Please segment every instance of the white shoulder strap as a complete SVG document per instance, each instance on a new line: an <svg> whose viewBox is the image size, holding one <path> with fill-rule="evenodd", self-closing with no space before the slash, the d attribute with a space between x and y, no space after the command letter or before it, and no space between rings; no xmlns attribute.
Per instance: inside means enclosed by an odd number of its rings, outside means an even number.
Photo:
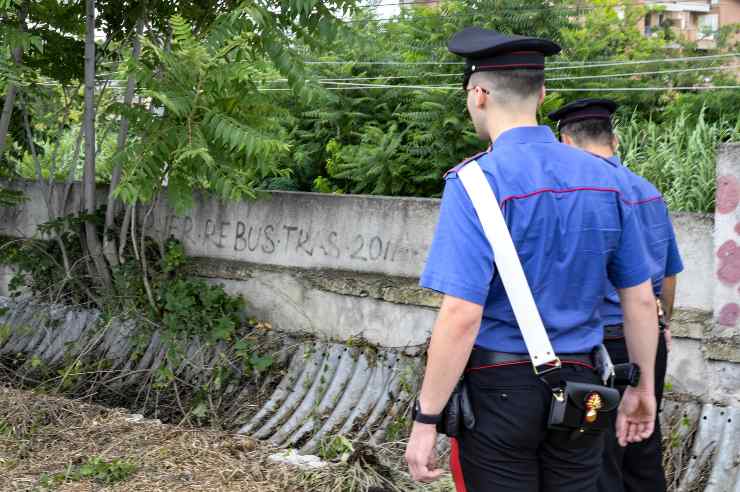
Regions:
<svg viewBox="0 0 740 492"><path fill-rule="evenodd" d="M493 250L495 263L519 326L535 370L545 364L554 363L559 367L559 360L555 354L534 300L511 236L495 195L477 161L471 161L463 167L457 173L473 204L486 236Z"/></svg>

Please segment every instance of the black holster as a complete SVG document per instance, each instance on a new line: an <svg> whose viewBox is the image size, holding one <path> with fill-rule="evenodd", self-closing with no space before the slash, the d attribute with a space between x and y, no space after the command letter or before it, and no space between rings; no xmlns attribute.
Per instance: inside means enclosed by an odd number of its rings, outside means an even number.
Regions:
<svg viewBox="0 0 740 492"><path fill-rule="evenodd" d="M463 376L457 384L442 412L442 419L437 425L437 429L438 433L446 435L449 437L458 437L463 427L468 430L472 430L475 426L475 418L470 400L467 384Z"/></svg>

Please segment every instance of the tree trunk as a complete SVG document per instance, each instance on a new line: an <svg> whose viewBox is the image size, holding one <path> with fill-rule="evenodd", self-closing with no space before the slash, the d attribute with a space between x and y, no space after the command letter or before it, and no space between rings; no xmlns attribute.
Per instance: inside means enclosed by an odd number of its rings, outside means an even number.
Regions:
<svg viewBox="0 0 740 492"><path fill-rule="evenodd" d="M0 118L0 154L1 156L4 150L15 100L16 92L16 86L13 84L8 84L8 88L5 96L3 109Z"/></svg>
<svg viewBox="0 0 740 492"><path fill-rule="evenodd" d="M109 232L113 227L115 217L119 207L119 202L114 197L113 192L117 187L121 177L122 171L122 166L120 160L113 168L108 196L105 224L103 238L103 248L106 259L111 266L117 266L119 263L118 251L116 245L115 239L109 237ZM143 34L144 20L143 14L138 21L136 27L136 33L133 40L132 56L136 61L140 57L141 49L141 42L140 38ZM120 152L125 148L128 134L129 122L125 116L121 118L119 132L117 142L117 151ZM127 108L131 106L134 98L135 80L133 75L129 75L127 83L127 89L124 99L124 104Z"/></svg>
<svg viewBox="0 0 740 492"><path fill-rule="evenodd" d="M84 121L85 157L83 179L83 186L84 208L86 214L91 215L95 213L96 207L96 187L95 176L96 170L95 107L95 26L95 0L86 0L86 26L85 49L85 64L84 69L85 89L84 98L85 108ZM97 277L107 291L112 287L110 273L102 253L102 245L97 233L97 229L94 223L88 220L85 224L85 241L96 269Z"/></svg>
<svg viewBox="0 0 740 492"><path fill-rule="evenodd" d="M5 147L17 91L17 87L10 82L7 87L2 113L0 116L0 156L4 151ZM27 13L27 6L25 5L19 10L19 29L21 32L25 31L25 21ZM16 65L20 65L22 58L22 50L19 46L13 49L13 59Z"/></svg>

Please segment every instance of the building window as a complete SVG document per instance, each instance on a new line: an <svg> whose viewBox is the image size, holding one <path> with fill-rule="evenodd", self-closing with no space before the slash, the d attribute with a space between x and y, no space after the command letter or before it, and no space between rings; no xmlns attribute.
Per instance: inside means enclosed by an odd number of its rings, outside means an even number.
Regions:
<svg viewBox="0 0 740 492"><path fill-rule="evenodd" d="M698 17L698 39L713 39L715 34L719 29L719 18L718 14L706 14Z"/></svg>

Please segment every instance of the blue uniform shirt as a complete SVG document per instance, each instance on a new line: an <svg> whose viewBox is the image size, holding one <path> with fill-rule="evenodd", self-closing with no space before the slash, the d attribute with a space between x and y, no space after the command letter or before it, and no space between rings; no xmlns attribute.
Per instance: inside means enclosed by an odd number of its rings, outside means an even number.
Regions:
<svg viewBox="0 0 740 492"><path fill-rule="evenodd" d="M646 259L649 267L655 296L659 297L662 291L662 285L664 277L676 275L683 270L683 264L678 250L674 231L667 208L660 193L649 181L631 171L622 165L619 157L615 156L604 160L624 172L631 187L630 192L636 215L640 223L647 255ZM605 325L621 324L624 320L618 295L613 285L607 282L607 294L601 312L602 318Z"/></svg>
<svg viewBox="0 0 740 492"><path fill-rule="evenodd" d="M638 285L650 277L636 218L622 191L627 187L621 173L612 166L580 150L559 143L548 126L514 128L501 134L489 151L476 157L500 203L542 318L557 354L587 352L603 341L603 326L600 314L607 279L620 288ZM447 175L437 228L419 285L484 306L482 323L475 345L488 349L514 353L527 353L526 348L501 281L495 270L493 253L467 194L454 169Z"/></svg>

